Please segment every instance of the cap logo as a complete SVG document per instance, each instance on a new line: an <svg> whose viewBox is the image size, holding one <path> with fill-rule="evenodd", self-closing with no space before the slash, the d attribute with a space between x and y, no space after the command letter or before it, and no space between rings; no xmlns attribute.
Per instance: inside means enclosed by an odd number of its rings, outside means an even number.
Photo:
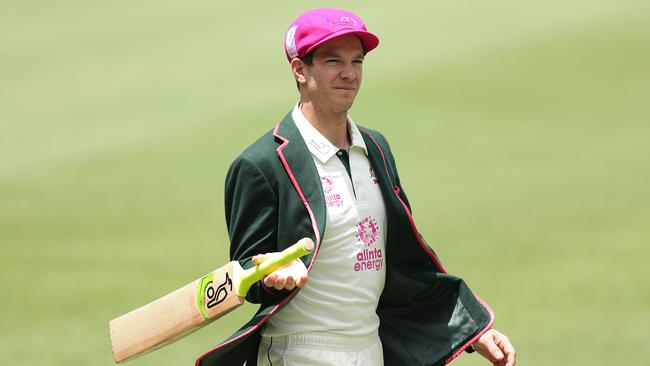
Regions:
<svg viewBox="0 0 650 366"><path fill-rule="evenodd" d="M356 20L351 17L346 16L342 16L339 20L333 22L332 24L333 26L342 27L351 27L356 28L357 24Z"/></svg>
<svg viewBox="0 0 650 366"><path fill-rule="evenodd" d="M298 57L298 53L296 49L295 38L295 34L297 29L297 25L293 25L287 32L285 40L285 46L287 53L290 58L293 58Z"/></svg>

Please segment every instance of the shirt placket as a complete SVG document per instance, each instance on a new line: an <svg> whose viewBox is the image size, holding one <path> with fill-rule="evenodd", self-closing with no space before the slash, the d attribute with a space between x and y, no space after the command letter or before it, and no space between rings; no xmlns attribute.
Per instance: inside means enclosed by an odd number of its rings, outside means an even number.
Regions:
<svg viewBox="0 0 650 366"><path fill-rule="evenodd" d="M347 173L355 200L357 199L356 191L355 189L353 176L351 171L350 158L349 154L346 150L340 149L336 154L337 157L344 167Z"/></svg>

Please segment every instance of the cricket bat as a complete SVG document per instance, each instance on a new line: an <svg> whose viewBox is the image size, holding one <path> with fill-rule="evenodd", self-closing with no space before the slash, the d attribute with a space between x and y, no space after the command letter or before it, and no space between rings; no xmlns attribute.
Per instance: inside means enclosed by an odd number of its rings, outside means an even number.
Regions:
<svg viewBox="0 0 650 366"><path fill-rule="evenodd" d="M268 258L257 266L244 270L237 261L233 261L182 287L152 302L110 321L109 325L113 356L117 363L139 356L173 342L206 325L240 306L244 303L246 294L252 285L269 274L289 264L296 259L311 252L315 246L310 238L304 238L277 255Z"/></svg>

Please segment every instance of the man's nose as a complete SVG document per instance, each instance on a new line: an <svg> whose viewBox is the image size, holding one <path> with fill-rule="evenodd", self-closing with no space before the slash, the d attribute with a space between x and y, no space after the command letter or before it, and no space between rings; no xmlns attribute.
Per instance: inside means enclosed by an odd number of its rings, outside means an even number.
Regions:
<svg viewBox="0 0 650 366"><path fill-rule="evenodd" d="M340 72L340 77L347 80L354 80L356 77L356 71L353 64L351 62L349 63L345 63L342 68Z"/></svg>

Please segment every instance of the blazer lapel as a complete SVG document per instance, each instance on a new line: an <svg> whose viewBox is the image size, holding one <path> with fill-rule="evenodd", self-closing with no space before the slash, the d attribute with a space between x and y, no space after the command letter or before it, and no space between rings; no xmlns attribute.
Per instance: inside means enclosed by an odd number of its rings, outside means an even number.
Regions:
<svg viewBox="0 0 650 366"><path fill-rule="evenodd" d="M396 196L395 194L399 189L395 181L395 177L389 172L388 161L387 161L383 151L378 143L369 132L360 126L357 126L359 129L362 135L368 151L368 158L373 168L379 183L380 189L387 204L387 209L393 207L393 205L387 203L394 203Z"/></svg>
<svg viewBox="0 0 650 366"><path fill-rule="evenodd" d="M304 204L310 216L313 215L312 220L316 238L316 245L319 246L325 229L326 217L326 211L325 202L319 175L312 157L301 135L289 113L276 127L273 133L277 142L281 144L277 149L278 156L282 161L284 168L292 182L299 196L305 200Z"/></svg>

